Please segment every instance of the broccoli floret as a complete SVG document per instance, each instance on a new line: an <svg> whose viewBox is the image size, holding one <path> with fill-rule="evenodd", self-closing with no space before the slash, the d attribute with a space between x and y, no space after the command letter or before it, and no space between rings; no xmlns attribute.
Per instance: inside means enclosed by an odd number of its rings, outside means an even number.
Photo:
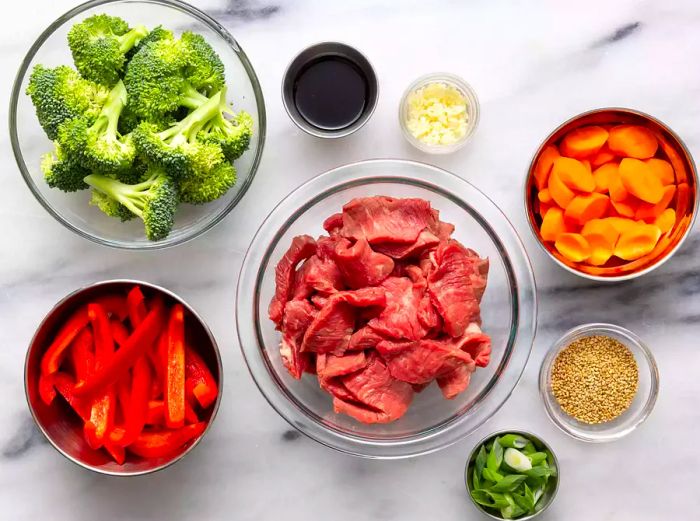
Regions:
<svg viewBox="0 0 700 521"><path fill-rule="evenodd" d="M59 129L58 141L70 156L79 158L87 168L103 173L114 173L130 168L134 160L136 150L130 135L122 136L118 133L118 123L122 110L126 103L126 89L121 79L113 88L100 114L93 124L89 126L84 118L78 118L65 122Z"/></svg>
<svg viewBox="0 0 700 521"><path fill-rule="evenodd" d="M123 222L130 220L136 217L128 208L109 196L93 188L91 196L90 205L97 206L102 212L111 217L119 218Z"/></svg>
<svg viewBox="0 0 700 521"><path fill-rule="evenodd" d="M210 94L221 90L225 85L225 77L224 66L219 56L201 35L187 31L182 34L180 41L188 54L187 59L187 64L184 71L186 80L197 90Z"/></svg>
<svg viewBox="0 0 700 521"><path fill-rule="evenodd" d="M242 110L231 118L226 117L225 113L231 113L226 105L224 93L221 94L220 113L208 122L200 133L199 138L205 142L218 144L222 149L225 156L229 161L233 161L242 155L249 147L253 129L253 121L251 115Z"/></svg>
<svg viewBox="0 0 700 521"><path fill-rule="evenodd" d="M207 101L206 97L195 89L185 78L184 71L191 53L179 40L166 37L160 40L153 41L141 48L134 56L128 64L124 80L128 94L130 109L138 118L151 122L161 121L168 114L183 106L194 109Z"/></svg>
<svg viewBox="0 0 700 521"><path fill-rule="evenodd" d="M219 113L219 107L221 92L219 92L181 121L160 133L152 123L141 123L132 134L137 151L149 161L162 167L170 175L178 181L194 173L205 173L210 171L223 161L224 157L221 147L217 144L200 141L197 137L201 129L213 118Z"/></svg>
<svg viewBox="0 0 700 521"><path fill-rule="evenodd" d="M60 146L56 145L55 151L43 155L41 162L41 170L48 185L52 188L57 188L65 192L72 192L89 188L83 180L90 172L84 168L77 162L66 156Z"/></svg>
<svg viewBox="0 0 700 521"><path fill-rule="evenodd" d="M86 183L121 204L144 222L146 236L149 240L156 241L167 237L174 223L174 216L178 203L177 190L174 184L162 170L153 169L148 179L140 183L132 185L126 184L107 176L99 174L91 174L84 179Z"/></svg>
<svg viewBox="0 0 700 521"><path fill-rule="evenodd" d="M215 200L223 196L236 182L236 169L229 161L224 161L208 172L191 175L180 182L179 187L180 201L192 204L204 204Z"/></svg>
<svg viewBox="0 0 700 521"><path fill-rule="evenodd" d="M59 126L66 121L78 117L83 117L90 124L97 118L109 94L109 89L83 78L74 70L66 66L59 66L55 68L47 68L40 64L35 66L30 77L27 92L34 104L39 122L49 138L54 141L57 137Z"/></svg>
<svg viewBox="0 0 700 521"><path fill-rule="evenodd" d="M169 30L165 29L159 25L153 29L132 48L127 54L127 62L133 57L133 55L137 52L144 46L151 42L166 39L174 39L173 33Z"/></svg>
<svg viewBox="0 0 700 521"><path fill-rule="evenodd" d="M131 49L142 39L147 36L148 30L142 25L130 29L127 23L122 18L101 14L90 17L72 27L68 34L68 42L77 69L84 78L109 86L113 85L121 78L126 62L126 54Z"/></svg>

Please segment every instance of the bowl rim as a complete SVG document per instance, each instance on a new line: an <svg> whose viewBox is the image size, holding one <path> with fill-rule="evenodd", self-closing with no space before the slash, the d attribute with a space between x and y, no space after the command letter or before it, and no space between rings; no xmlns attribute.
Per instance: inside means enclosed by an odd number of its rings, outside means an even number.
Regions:
<svg viewBox="0 0 700 521"><path fill-rule="evenodd" d="M697 215L700 203L698 191L699 178L696 165L689 148L676 132L668 125L659 119L639 110L617 106L591 109L572 116L559 125L549 133L535 151L528 166L523 186L525 218L538 246L557 264L569 272L589 280L612 283L630 280L646 274L661 266L673 257L691 234ZM622 275L612 276L605 276L589 274L575 269L567 265L557 258L545 247L537 229L529 216L530 210L530 204L528 192L529 181L534 171L536 161L542 151L548 144L551 138L563 128L572 123L582 118L604 112L618 112L630 114L647 119L659 125L675 140L688 159L690 174L694 180L696 188L695 202L687 229L672 249L663 257L641 270Z"/></svg>
<svg viewBox="0 0 700 521"><path fill-rule="evenodd" d="M276 205L260 226L250 244L241 268L237 285L236 320L239 343L246 364L256 385L267 401L290 425L321 444L350 455L380 459L399 459L430 453L455 443L470 434L497 412L512 394L524 371L535 339L537 319L537 300L534 274L526 251L515 229L505 215L485 194L463 179L443 169L415 161L391 159L373 159L346 164L322 173L299 186ZM483 400L457 413L451 418L418 434L403 435L394 439L378 439L339 430L322 422L302 408L271 372L270 364L260 343L259 283L262 268L269 262L270 247L277 244L281 232L277 222L283 222L282 232L289 226L290 216L299 214L301 208L307 207L344 188L375 182L395 183L403 181L446 197L474 214L477 221L483 212L499 216L498 232L508 236L495 236L492 227L485 225L486 231L496 243L508 245L506 264L515 313L511 323L509 342L511 353L501 372L501 386L493 384L491 390L499 400L486 410ZM365 166L373 170L358 176L355 172L351 179L338 180L343 171ZM479 212L455 193L466 192L485 206ZM420 175L408 176L405 171L396 173L386 166L417 168ZM272 237L271 243L257 244L262 240L268 241ZM465 427L466 419L474 423Z"/></svg>
<svg viewBox="0 0 700 521"><path fill-rule="evenodd" d="M221 353L212 331L199 313L179 295L163 287L156 284L136 279L107 279L83 285L63 297L52 306L39 323L28 345L25 357L23 374L24 378L24 392L27 405L35 425L54 449L68 460L82 468L99 474L120 477L139 476L161 471L180 461L194 449L208 433L217 416L223 395L224 375ZM88 464L69 454L50 436L38 419L29 394L29 369L30 356L36 347L37 337L44 324L70 300L89 290L113 284L134 285L144 286L159 293L164 294L182 304L199 323L209 339L214 352L219 376L217 382L219 389L217 397L214 403L211 415L204 430L191 444L187 449L170 460L150 469L135 471L115 471Z"/></svg>
<svg viewBox="0 0 700 521"><path fill-rule="evenodd" d="M563 432L575 439L591 443L605 443L615 441L625 437L641 425L649 416L653 410L658 398L660 377L658 366L651 350L635 333L621 326L615 324L595 322L582 324L567 331L552 343L545 355L540 367L538 378L539 393L548 417ZM551 394L548 388L547 381L549 373L557 354L573 341L574 337L579 335L584 337L596 335L609 336L610 332L624 337L633 344L642 354L647 363L651 381L648 395L642 408L628 427L616 434L606 434L604 430L599 434L592 436L580 431L571 429L561 418L567 413L559 413L553 409L548 400ZM630 345L622 342L629 350ZM552 395L552 401L557 401ZM643 368L637 368L641 372Z"/></svg>
<svg viewBox="0 0 700 521"><path fill-rule="evenodd" d="M259 167L266 139L267 120L263 92L258 78L248 57L235 38L215 19L197 8L181 0L90 0L71 9L60 16L53 22L38 36L25 55L15 76L11 92L8 120L11 146L15 160L24 180L34 197L51 216L65 227L83 238L102 245L118 249L141 251L165 249L182 244L202 235L211 229L225 218L241 200L251 185ZM249 77L254 94L258 113L258 145L255 156L252 161L249 174L234 197L220 212L214 219L176 239L152 242L136 243L130 240L121 241L98 236L80 229L57 211L42 194L33 179L23 155L17 132L17 110L19 98L22 92L22 85L32 61L39 50L52 34L61 26L87 10L114 3L138 3L155 4L174 9L184 13L204 24L226 42L238 57Z"/></svg>
<svg viewBox="0 0 700 521"><path fill-rule="evenodd" d="M553 503L559 489L560 483L560 466L559 461L555 452L548 443L544 441L541 437L530 432L520 429L500 429L489 434L476 443L470 452L465 465L464 476L467 493L471 501L478 510L493 519L501 521L505 519L485 510L483 506L478 504L471 495L469 484L469 471L470 465L480 447L495 437L507 434L518 434L535 441L539 443L552 454L556 470L556 478L555 485L547 502L541 509L533 514L526 516L518 517L515 521L525 521L533 519L543 513Z"/></svg>

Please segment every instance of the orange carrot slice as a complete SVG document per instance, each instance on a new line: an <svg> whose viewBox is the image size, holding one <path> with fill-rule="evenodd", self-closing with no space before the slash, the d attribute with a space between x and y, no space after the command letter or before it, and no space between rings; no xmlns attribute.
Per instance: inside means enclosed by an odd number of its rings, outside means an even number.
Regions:
<svg viewBox="0 0 700 521"><path fill-rule="evenodd" d="M596 168L606 163L614 160L616 156L609 148L606 142L597 153L590 158L590 161L593 168Z"/></svg>
<svg viewBox="0 0 700 521"><path fill-rule="evenodd" d="M619 174L619 167L615 170L610 170L609 174L609 183L608 188L611 200L614 201L621 201L627 199L629 195L622 182L621 178Z"/></svg>
<svg viewBox="0 0 700 521"><path fill-rule="evenodd" d="M564 219L564 212L561 208L553 207L548 210L543 219L540 229L540 233L543 240L554 242L560 234L568 232Z"/></svg>
<svg viewBox="0 0 700 521"><path fill-rule="evenodd" d="M606 195L594 192L589 194L575 196L571 203L566 207L565 214L566 218L580 225L584 225L589 219L597 219L605 215L609 204L609 199Z"/></svg>
<svg viewBox="0 0 700 521"><path fill-rule="evenodd" d="M602 219L593 219L587 222L580 233L586 238L595 235L601 236L612 248L616 243L621 233L613 223L613 220L618 218L604 218ZM631 225L637 224L634 221L628 220Z"/></svg>
<svg viewBox="0 0 700 521"><path fill-rule="evenodd" d="M622 217L607 217L601 220L603 220L611 225L618 233L618 235L628 230L633 227L637 224L634 220Z"/></svg>
<svg viewBox="0 0 700 521"><path fill-rule="evenodd" d="M585 192L592 192L595 188L595 182L592 174L583 163L575 159L564 157L560 157L555 159L550 177L556 174L566 186L573 190L577 190Z"/></svg>
<svg viewBox="0 0 700 521"><path fill-rule="evenodd" d="M676 214L675 210L671 208L667 208L657 217L654 223L661 231L661 233L666 233L670 231L675 225L676 221Z"/></svg>
<svg viewBox="0 0 700 521"><path fill-rule="evenodd" d="M545 203L551 203L552 201L553 200L548 188L544 188L538 192L538 198L540 202Z"/></svg>
<svg viewBox="0 0 700 521"><path fill-rule="evenodd" d="M660 202L664 194L663 185L660 180L646 163L637 159L629 158L625 158L620 162L619 169L620 178L625 189L631 194L643 201L654 204Z"/></svg>
<svg viewBox="0 0 700 521"><path fill-rule="evenodd" d="M581 262L585 260L590 256L591 252L590 246L585 238L581 234L575 233L563 233L558 236L555 243L555 247L565 258L574 262Z"/></svg>
<svg viewBox="0 0 700 521"><path fill-rule="evenodd" d="M591 163L588 159L582 159L581 162L584 166L589 172L592 172L592 168Z"/></svg>
<svg viewBox="0 0 700 521"><path fill-rule="evenodd" d="M555 145L549 145L543 149L536 163L534 171L535 183L538 190L541 190L547 186L549 174L550 174L554 160L561 155Z"/></svg>
<svg viewBox="0 0 700 521"><path fill-rule="evenodd" d="M575 196L575 193L563 183L558 174L553 169L548 180L548 188L552 198L561 208L565 208L572 201Z"/></svg>
<svg viewBox="0 0 700 521"><path fill-rule="evenodd" d="M625 157L644 159L650 158L654 156L658 147L658 141L652 132L645 127L633 125L618 125L609 130L608 145L611 151Z"/></svg>
<svg viewBox="0 0 700 521"><path fill-rule="evenodd" d="M654 220L664 212L669 206L675 194L676 190L675 185L668 185L663 188L663 197L657 204L645 203L641 203L635 214L635 218L639 220Z"/></svg>
<svg viewBox="0 0 700 521"><path fill-rule="evenodd" d="M664 185L675 184L675 174L672 166L667 160L656 158L652 158L645 160L645 162Z"/></svg>
<svg viewBox="0 0 700 521"><path fill-rule="evenodd" d="M637 208L638 210L640 204L638 200L633 197L628 196L628 197L622 200L616 201L613 199L610 200L612 207L617 213L620 216L629 218L633 218L636 214Z"/></svg>
<svg viewBox="0 0 700 521"><path fill-rule="evenodd" d="M613 256L614 250L614 244L609 243L602 235L592 234L586 237L585 237L590 247L590 254L586 261L589 264L596 266L601 266L608 262L609 259Z"/></svg>
<svg viewBox="0 0 700 521"><path fill-rule="evenodd" d="M594 190L601 193L605 193L609 191L611 180L613 177L618 175L618 164L613 162L608 162L597 168L593 171L593 175L596 186Z"/></svg>
<svg viewBox="0 0 700 521"><path fill-rule="evenodd" d="M638 223L622 233L615 247L614 254L621 259L629 261L638 259L646 255L652 251L656 245L661 235L661 231L659 227L655 225Z"/></svg>
<svg viewBox="0 0 700 521"><path fill-rule="evenodd" d="M599 126L594 125L577 128L571 131L565 136L560 145L561 153L565 156L572 158L584 158L592 155L598 152L605 143L608 138L608 131Z"/></svg>
<svg viewBox="0 0 700 521"><path fill-rule="evenodd" d="M557 207L553 200L551 203L542 203L538 200L537 199L536 203L538 207L537 207L535 211L541 216L544 217L549 209L554 208L552 207Z"/></svg>

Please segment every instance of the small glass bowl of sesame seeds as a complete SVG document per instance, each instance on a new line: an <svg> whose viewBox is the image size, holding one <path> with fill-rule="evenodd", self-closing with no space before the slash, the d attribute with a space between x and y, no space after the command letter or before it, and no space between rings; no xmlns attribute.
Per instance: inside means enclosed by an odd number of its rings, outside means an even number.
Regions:
<svg viewBox="0 0 700 521"><path fill-rule="evenodd" d="M617 440L630 433L648 417L657 399L659 382L658 368L650 350L634 333L617 325L594 323L579 326L569 331L553 344L542 363L539 378L539 386L547 414L557 426L572 437L589 442L605 442Z"/></svg>

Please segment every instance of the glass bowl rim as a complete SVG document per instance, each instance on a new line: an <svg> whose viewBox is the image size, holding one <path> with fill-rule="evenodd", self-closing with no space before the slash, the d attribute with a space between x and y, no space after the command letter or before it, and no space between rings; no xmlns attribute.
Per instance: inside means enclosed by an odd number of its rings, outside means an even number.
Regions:
<svg viewBox="0 0 700 521"><path fill-rule="evenodd" d="M45 29L36 39L23 58L12 85L8 121L12 151L21 174L24 180L34 197L51 216L65 227L80 236L93 242L113 248L140 251L165 249L187 242L205 233L222 221L241 200L251 185L259 167L265 143L267 123L263 92L255 71L246 54L237 41L227 30L212 17L195 7L180 0L90 0L71 9L60 16ZM236 195L213 219L194 228L188 233L177 239L143 243L135 243L129 240L117 240L101 237L81 229L57 211L42 194L36 184L27 166L17 132L17 108L22 89L22 84L37 53L57 29L78 15L90 9L113 3L133 3L154 4L177 10L205 25L222 39L239 58L249 78L256 100L256 108L258 112L258 136L259 145L250 167L250 173Z"/></svg>
<svg viewBox="0 0 700 521"><path fill-rule="evenodd" d="M502 211L477 188L454 174L429 164L399 159L373 159L350 163L331 169L303 183L278 203L263 222L252 240L242 264L237 286L236 315L237 332L242 354L253 380L269 404L292 426L316 441L338 451L357 456L382 459L400 459L433 452L463 439L495 414L511 395L524 371L534 342L537 318L537 299L534 275L527 253L516 231ZM499 233L508 233L507 237L496 235L489 224L481 224L494 242L507 245L512 249L501 248L501 255L505 252L510 292L516 314L512 321L509 342L511 352L498 379L507 377L508 381L496 381L489 392L489 399L496 398L499 403L485 407L486 397L438 425L430 427L417 434L405 435L391 439L375 439L342 431L321 422L300 405L272 372L265 355L266 347L260 340L259 288L262 275L268 265L270 255L290 223L310 207L343 189L375 182L396 183L401 182L431 191L456 203L477 219L480 214L490 212L498 216ZM342 172L364 166L380 170L388 165L420 168L420 176L407 177L406 173L364 173L351 179L341 179ZM480 212L454 193L460 190L480 199L477 204L485 205ZM465 420L474 420L474 425L464 425Z"/></svg>
<svg viewBox="0 0 700 521"><path fill-rule="evenodd" d="M651 413L657 401L659 389L659 369L652 352L646 344L633 332L621 326L608 323L587 323L572 328L551 344L541 364L538 381L540 395L547 415L558 428L568 435L578 440L593 443L604 443L618 440L628 435L641 425ZM594 435L588 435L573 429L563 420L567 413L556 411L550 404L548 398L555 402L556 400L548 389L547 380L557 354L578 336L605 335L610 332L623 337L629 342L623 343L628 349L640 352L648 367L650 375L650 387L648 395L642 407L628 427L616 434L609 434L604 430ZM640 372L646 368L637 368Z"/></svg>
<svg viewBox="0 0 700 521"><path fill-rule="evenodd" d="M400 99L398 113L399 124L404 138L417 149L433 155L445 155L455 152L465 146L472 138L479 124L480 118L480 102L476 91L471 84L458 75L447 72L432 72L421 76L412 81L404 91ZM412 135L406 126L405 117L407 100L408 96L418 88L433 82L442 82L450 84L464 93L472 108L472 117L468 123L467 133L457 142L449 145L434 145L423 143Z"/></svg>

